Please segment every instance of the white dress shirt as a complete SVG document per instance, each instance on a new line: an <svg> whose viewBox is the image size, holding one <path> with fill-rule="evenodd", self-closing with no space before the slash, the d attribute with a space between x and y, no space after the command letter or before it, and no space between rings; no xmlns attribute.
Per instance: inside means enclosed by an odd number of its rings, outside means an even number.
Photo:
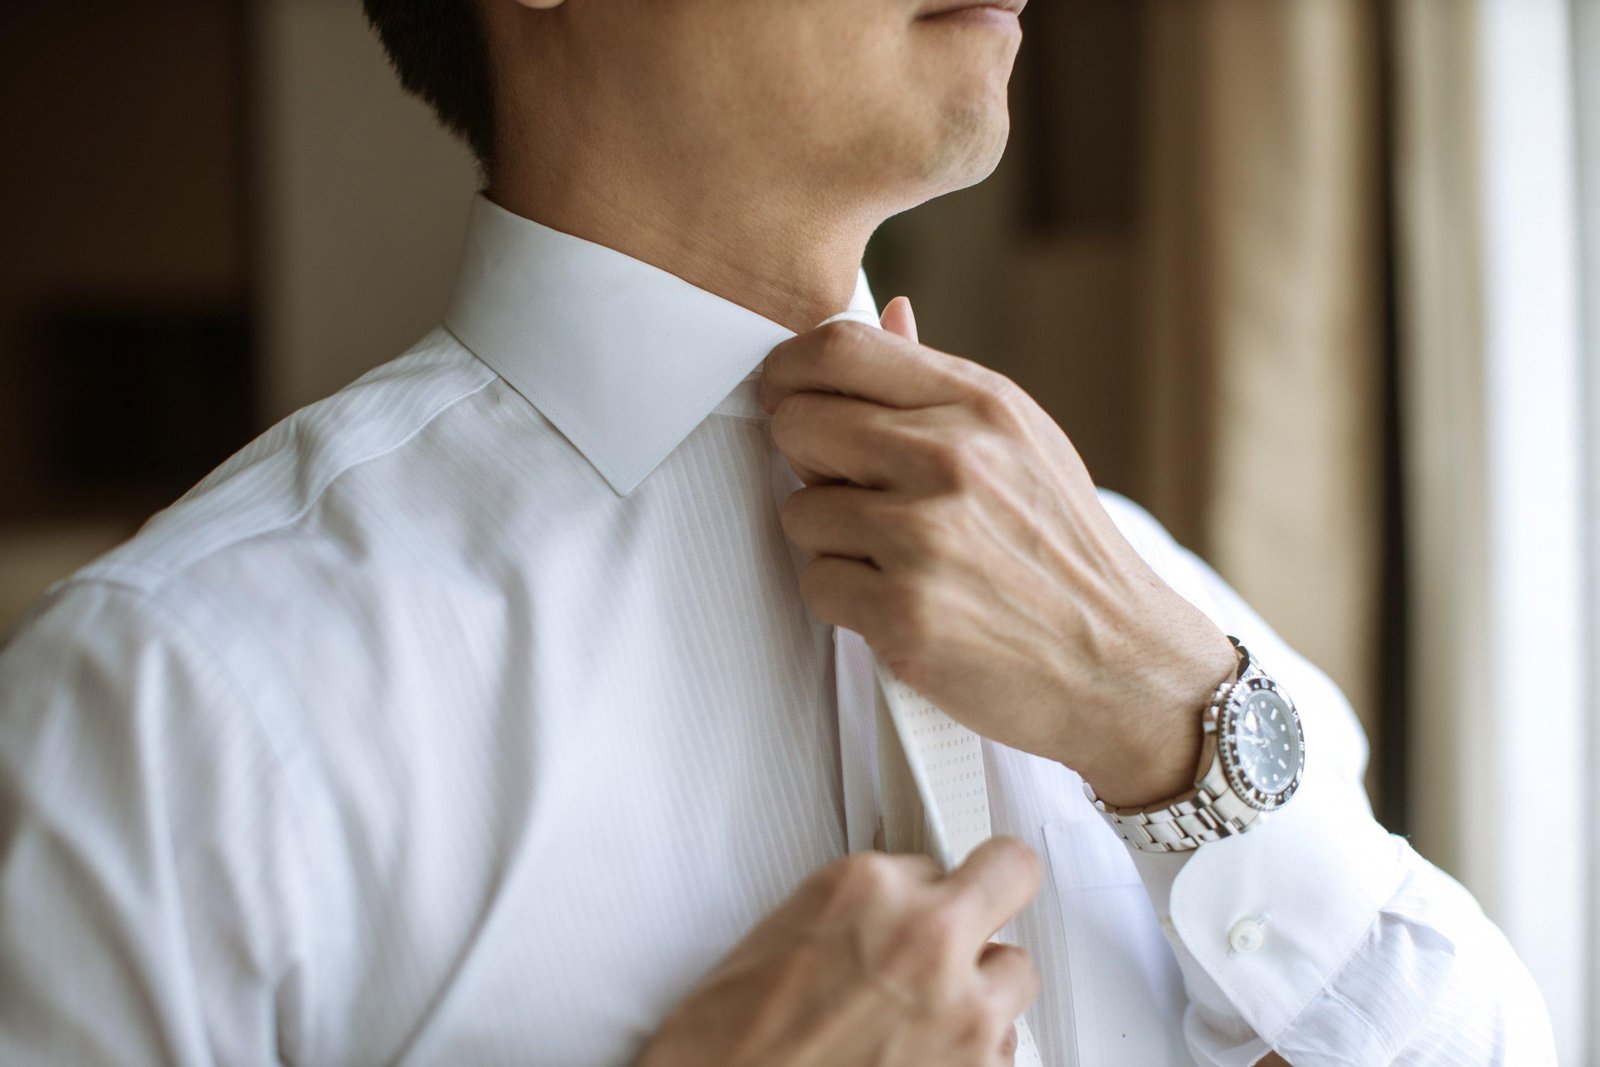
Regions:
<svg viewBox="0 0 1600 1067"><path fill-rule="evenodd" d="M798 559L779 530L778 505L798 484L772 445L753 374L785 329L640 261L516 217L479 198L447 323L405 355L270 430L115 551L52 590L0 652L0 1063L624 1064L721 955L819 866L870 841L872 670L859 639L819 623L797 595ZM1047 860L1043 889L1009 931L1039 962L1044 990L1027 1015L1048 1065L1249 1064L1273 1046L1298 1067L1329 1064L1553 1062L1545 1009L1525 969L1465 891L1373 821L1361 785L1366 746L1343 695L1137 506L1107 493L1102 502L1155 571L1245 644L1295 698L1306 722L1308 769L1299 796L1265 826L1185 856L1133 857L1085 802L1077 775L1060 764L984 742L995 831L1022 837ZM864 280L852 308L873 311Z"/></svg>

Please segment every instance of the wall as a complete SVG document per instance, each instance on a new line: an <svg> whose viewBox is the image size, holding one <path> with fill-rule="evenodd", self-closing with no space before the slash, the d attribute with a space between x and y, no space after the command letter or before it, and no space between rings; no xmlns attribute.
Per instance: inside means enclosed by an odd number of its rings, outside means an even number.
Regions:
<svg viewBox="0 0 1600 1067"><path fill-rule="evenodd" d="M6 132L6 163L0 170L0 425L0 517L27 518L48 510L94 508L96 503L50 499L40 463L47 427L40 424L39 392L45 371L36 336L39 316L62 305L105 302L167 307L238 307L244 301L247 273L239 116L242 103L240 20L235 5L211 0L177 0L135 7L101 0L57 0L47 4L0 4L0 128Z"/></svg>
<svg viewBox="0 0 1600 1067"><path fill-rule="evenodd" d="M398 355L440 319L457 264L466 212L478 179L469 153L436 126L426 107L401 93L356 0L265 0L256 7L254 69L257 174L255 227L259 243L257 305L265 411L273 419L335 390L377 363Z"/></svg>

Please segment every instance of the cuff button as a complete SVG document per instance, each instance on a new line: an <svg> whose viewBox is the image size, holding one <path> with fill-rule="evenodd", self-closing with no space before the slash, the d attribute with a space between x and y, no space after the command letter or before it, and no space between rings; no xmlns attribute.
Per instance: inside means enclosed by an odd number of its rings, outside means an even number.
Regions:
<svg viewBox="0 0 1600 1067"><path fill-rule="evenodd" d="M1256 952L1263 946L1266 935L1264 923L1261 919L1247 919L1236 923L1229 931L1227 937L1230 955L1247 954Z"/></svg>

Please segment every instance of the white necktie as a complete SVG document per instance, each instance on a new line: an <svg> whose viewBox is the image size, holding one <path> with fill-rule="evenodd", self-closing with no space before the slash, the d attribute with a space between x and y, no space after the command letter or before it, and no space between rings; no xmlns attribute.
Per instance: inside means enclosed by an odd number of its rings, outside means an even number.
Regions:
<svg viewBox="0 0 1600 1067"><path fill-rule="evenodd" d="M860 636L839 630L836 634L836 669L839 687L848 835L852 851L864 846L861 831L865 806L871 802L862 773L871 773L857 757L863 748L862 724L847 721L856 674L869 658L876 675L876 798L882 840L874 843L888 852L928 852L948 871L959 865L977 845L993 836L981 739L896 678L878 658L870 654ZM1018 1043L1014 1067L1042 1067L1039 1052L1024 1018L1016 1022ZM859 312L844 312L819 325L847 319L882 328L872 316Z"/></svg>
<svg viewBox="0 0 1600 1067"><path fill-rule="evenodd" d="M989 805L981 738L896 678L878 658L873 658L877 679L878 762L881 817L883 821L883 846L889 852L926 851L948 871L963 862L974 848L992 835ZM1024 1018L1016 1021L1018 1044L1014 1062L1017 1067L1041 1067L1040 1054Z"/></svg>

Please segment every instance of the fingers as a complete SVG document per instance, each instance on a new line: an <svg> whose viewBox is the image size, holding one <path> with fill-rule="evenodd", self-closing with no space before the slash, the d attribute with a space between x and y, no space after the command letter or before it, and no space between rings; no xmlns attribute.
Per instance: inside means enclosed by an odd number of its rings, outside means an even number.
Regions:
<svg viewBox="0 0 1600 1067"><path fill-rule="evenodd" d="M932 856L922 853L911 853L907 854L889 854L894 862L902 864L910 876L925 884L932 884L942 879L945 872L939 863Z"/></svg>
<svg viewBox="0 0 1600 1067"><path fill-rule="evenodd" d="M914 312L910 300L903 295L890 301L883 313L881 323L884 329L889 332L905 338L915 344L920 340Z"/></svg>
<svg viewBox="0 0 1600 1067"><path fill-rule="evenodd" d="M980 954L978 968L992 1005L1004 1018L1013 1019L1022 1014L1038 995L1041 981L1037 967L1027 952L1016 946L990 942Z"/></svg>
<svg viewBox="0 0 1600 1067"><path fill-rule="evenodd" d="M800 578L800 591L803 600L817 618L828 624L861 634L876 633L880 616L889 598L885 595L886 576L871 564L862 560L823 555L809 563Z"/></svg>
<svg viewBox="0 0 1600 1067"><path fill-rule="evenodd" d="M971 929L977 938L985 940L1027 904L1037 894L1042 874L1038 858L1034 852L1016 838L994 837L979 845L962 865L951 872L945 883L960 898Z"/></svg>
<svg viewBox="0 0 1600 1067"><path fill-rule="evenodd" d="M825 902L820 911L825 915L845 914L855 916L875 910L884 900L897 897L912 887L926 889L942 882L943 872L931 857L920 854L892 854L876 851L867 851L847 855L818 870L806 882L799 896L811 895Z"/></svg>
<svg viewBox="0 0 1600 1067"><path fill-rule="evenodd" d="M1006 1032L1002 1039L998 1054L1002 1064L1009 1065L1014 1063L1019 1043L1015 1023Z"/></svg>
<svg viewBox="0 0 1600 1067"><path fill-rule="evenodd" d="M774 348L765 361L761 391L763 407L771 413L786 396L799 392L836 393L895 408L915 408L955 402L967 395L983 370L968 361L921 346L901 336L857 322L839 321L793 338Z"/></svg>
<svg viewBox="0 0 1600 1067"><path fill-rule="evenodd" d="M1011 887L1012 900L1027 900L1038 872L1032 851L1013 839L995 839L982 845L954 875L943 875L931 857L873 852L848 855L818 872L797 895L810 899L810 917L803 925L806 941L835 949L837 966L827 980L831 987L854 978L861 996L848 1001L865 1007L873 1021L911 1041L909 1048L960 1050L965 1062L1011 1063L1015 1048L1014 1022L1037 995L1041 980L1029 955L1015 946L987 943L986 929L1017 908L991 880ZM990 900L989 918L972 922L983 910L966 911L962 903ZM859 1031L863 1023L858 1017L850 1025Z"/></svg>
<svg viewBox="0 0 1600 1067"><path fill-rule="evenodd" d="M774 443L809 484L823 479L850 482L864 486L881 488L890 485L892 469L889 452L884 446L889 433L883 422L895 413L879 405L853 398L815 393L802 393L789 396L775 409L771 429Z"/></svg>
<svg viewBox="0 0 1600 1067"><path fill-rule="evenodd" d="M785 501L781 516L784 533L794 545L812 557L835 556L871 562L881 569L885 564L885 554L891 551L895 525L891 497L880 491L844 485L822 485L796 491Z"/></svg>
<svg viewBox="0 0 1600 1067"><path fill-rule="evenodd" d="M936 492L948 487L959 474L964 425L958 410L948 406L907 411L889 408L853 398L817 393L797 393L786 398L776 409L771 426L773 441L807 483L848 482L865 488Z"/></svg>

